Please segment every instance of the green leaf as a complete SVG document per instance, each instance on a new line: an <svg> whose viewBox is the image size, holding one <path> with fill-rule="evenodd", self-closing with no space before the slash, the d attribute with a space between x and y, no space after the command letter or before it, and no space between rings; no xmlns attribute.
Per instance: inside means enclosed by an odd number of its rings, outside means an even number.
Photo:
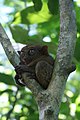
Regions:
<svg viewBox="0 0 80 120"><path fill-rule="evenodd" d="M2 82L9 85L15 85L15 83L13 77L11 75L7 75L3 73L0 73L0 82Z"/></svg>
<svg viewBox="0 0 80 120"><path fill-rule="evenodd" d="M76 111L76 117L77 119L75 120L79 120L80 118L80 111Z"/></svg>
<svg viewBox="0 0 80 120"><path fill-rule="evenodd" d="M68 115L70 111L70 109L68 105L67 107L67 102L62 103L64 102L62 102L60 109L60 113L67 114ZM64 109L65 108L67 109Z"/></svg>
<svg viewBox="0 0 80 120"><path fill-rule="evenodd" d="M22 27L17 25L11 27L10 28L12 35L16 42L21 43L25 43L26 45L26 41L28 38L28 31Z"/></svg>
<svg viewBox="0 0 80 120"><path fill-rule="evenodd" d="M47 3L49 11L53 14L55 15L58 14L59 8L59 0L48 0L48 3Z"/></svg>
<svg viewBox="0 0 80 120"><path fill-rule="evenodd" d="M4 0L4 5L9 5L14 2L13 1L13 0L10 2L10 0Z"/></svg>
<svg viewBox="0 0 80 120"><path fill-rule="evenodd" d="M32 0L34 4L34 7L37 12L41 10L42 6L42 1L40 0Z"/></svg>
<svg viewBox="0 0 80 120"><path fill-rule="evenodd" d="M41 23L47 21L51 18L51 14L50 16L49 11L47 7L46 3L44 3L42 8L41 11L36 13L33 6L28 7L25 9L21 11L16 13L15 18L14 16L13 24L20 24L20 23L29 25L30 24L34 24Z"/></svg>
<svg viewBox="0 0 80 120"><path fill-rule="evenodd" d="M78 63L77 63L76 67L77 65L77 67L76 71L79 72L80 72L80 62Z"/></svg>

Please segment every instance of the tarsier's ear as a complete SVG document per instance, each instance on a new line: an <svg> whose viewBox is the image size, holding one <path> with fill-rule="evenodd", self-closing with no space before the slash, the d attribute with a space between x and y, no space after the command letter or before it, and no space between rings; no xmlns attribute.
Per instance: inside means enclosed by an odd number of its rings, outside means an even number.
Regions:
<svg viewBox="0 0 80 120"><path fill-rule="evenodd" d="M17 51L20 56L21 51Z"/></svg>
<svg viewBox="0 0 80 120"><path fill-rule="evenodd" d="M48 55L48 47L49 46L46 45L42 46L41 51L42 54L44 55Z"/></svg>

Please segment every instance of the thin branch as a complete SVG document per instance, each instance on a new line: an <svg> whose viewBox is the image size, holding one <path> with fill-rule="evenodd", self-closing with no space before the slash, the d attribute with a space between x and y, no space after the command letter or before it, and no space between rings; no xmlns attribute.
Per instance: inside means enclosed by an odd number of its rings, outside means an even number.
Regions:
<svg viewBox="0 0 80 120"><path fill-rule="evenodd" d="M17 96L19 91L19 87L17 87L17 91L15 93L14 98L15 96L15 100L12 104L12 107L6 115L6 120L9 120L12 112L13 112L15 106L17 101Z"/></svg>
<svg viewBox="0 0 80 120"><path fill-rule="evenodd" d="M2 45L7 56L12 65L15 66L19 64L19 58L18 54L17 54L12 46L12 45L9 38L8 37L1 24L0 25L0 41Z"/></svg>

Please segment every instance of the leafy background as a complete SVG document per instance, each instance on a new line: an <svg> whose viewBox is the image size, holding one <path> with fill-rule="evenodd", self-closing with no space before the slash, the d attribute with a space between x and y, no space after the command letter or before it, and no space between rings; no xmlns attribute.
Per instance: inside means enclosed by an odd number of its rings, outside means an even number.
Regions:
<svg viewBox="0 0 80 120"><path fill-rule="evenodd" d="M16 50L20 49L22 45L27 44L35 44L48 45L49 51L49 52L55 59L58 44L59 34L60 23L59 18L59 7L58 0L7 0L0 0L0 20L12 43L15 49ZM14 79L15 74L14 69L9 62L1 46L0 47L1 49L0 54L0 116L1 120L9 120L7 119L14 120L38 120L39 118L37 104L31 92L31 91L26 88L20 87L15 84ZM75 51L73 61L76 65L76 71L69 76L66 86L65 92L62 101L61 107L60 109L59 120L79 120L80 118L80 1L76 0L75 2L74 0L74 6L76 11L76 15L77 21L76 19L77 27L77 39Z"/></svg>

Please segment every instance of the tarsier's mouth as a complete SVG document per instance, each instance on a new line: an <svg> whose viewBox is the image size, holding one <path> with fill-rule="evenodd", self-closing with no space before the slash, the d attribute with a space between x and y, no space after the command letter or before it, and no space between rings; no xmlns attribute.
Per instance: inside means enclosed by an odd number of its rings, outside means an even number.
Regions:
<svg viewBox="0 0 80 120"><path fill-rule="evenodd" d="M26 60L22 59L22 61L25 65L26 64Z"/></svg>

